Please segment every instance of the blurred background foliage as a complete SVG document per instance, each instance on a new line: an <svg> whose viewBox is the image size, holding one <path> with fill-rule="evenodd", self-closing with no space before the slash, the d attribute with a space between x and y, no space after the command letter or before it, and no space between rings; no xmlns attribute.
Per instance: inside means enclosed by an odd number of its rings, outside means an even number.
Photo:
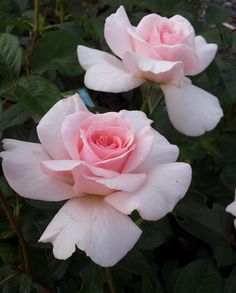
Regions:
<svg viewBox="0 0 236 293"><path fill-rule="evenodd" d="M47 112L51 106L63 96L79 91L90 96L95 106L91 110L103 112L123 109L139 109L142 103L142 94L139 88L129 92L118 94L101 93L85 89L83 83L84 73L77 60L76 48L79 43L109 52L103 36L104 20L122 4L126 9L132 23L136 25L143 16L153 12L169 17L180 13L193 24L197 34L203 35L207 40L218 44L219 50L213 63L201 74L193 78L194 83L217 96L224 110L224 117L216 129L206 134L196 138L187 137L175 131L169 122L164 102L155 107L157 92L152 89L147 94L150 110L148 114L154 122L153 126L171 142L181 147L179 160L189 162L193 169L193 180L188 193L171 214L156 222L143 222L140 226L144 232L134 249L112 269L117 292L172 293L236 293L236 241L233 223L233 217L225 212L225 207L234 200L236 178L236 32L233 28L236 24L236 11L223 5L215 5L214 1L182 0L95 0L91 1L67 0L0 0L0 134L1 138L14 138L29 141L37 141L35 127L41 116ZM105 271L94 264L79 250L68 260L60 261L53 258L51 245L38 243L39 237L62 204L22 199L10 189L1 172L0 183L0 292L7 293L49 292L72 293L109 292Z"/></svg>

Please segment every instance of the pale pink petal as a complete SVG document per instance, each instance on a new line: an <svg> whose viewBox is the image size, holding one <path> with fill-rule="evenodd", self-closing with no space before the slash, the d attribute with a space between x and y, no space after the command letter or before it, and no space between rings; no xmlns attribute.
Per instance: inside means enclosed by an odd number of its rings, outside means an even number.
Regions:
<svg viewBox="0 0 236 293"><path fill-rule="evenodd" d="M81 124L83 124L87 118L88 118L95 115L91 113L86 111L81 111L76 113L69 115L66 116L61 127L61 133L64 144L65 147L70 156L73 160L78 160L80 159L79 150L80 130Z"/></svg>
<svg viewBox="0 0 236 293"><path fill-rule="evenodd" d="M132 28L128 28L128 32L133 39L134 47L135 50L129 52L135 52L144 57L146 57L152 59L160 60L161 59L155 51L154 49L153 51L153 46L147 41L149 41L147 35L143 40L142 36L139 35L136 27L130 27ZM156 41L159 45L159 37L157 32L156 39Z"/></svg>
<svg viewBox="0 0 236 293"><path fill-rule="evenodd" d="M50 177L43 172L40 165L42 160L50 160L49 156L45 151L40 144L24 142L10 139L6 139L3 141L5 151L0 153L3 160L2 166L4 174L10 186L19 194L24 197L41 200L52 201L59 201L73 197L78 195L73 190L73 186L67 178L62 176L55 178Z"/></svg>
<svg viewBox="0 0 236 293"><path fill-rule="evenodd" d="M181 23L186 31L185 37L183 41L187 42L190 46L194 46L194 42L195 32L193 27L189 21L187 19L180 15L175 15L169 19L170 23L177 23L175 22Z"/></svg>
<svg viewBox="0 0 236 293"><path fill-rule="evenodd" d="M236 201L233 201L231 204L226 207L226 211L229 213L230 213L234 216L236 216Z"/></svg>
<svg viewBox="0 0 236 293"><path fill-rule="evenodd" d="M194 75L198 74L204 70L205 70L215 57L217 50L217 45L212 43L208 44L202 36L196 36L195 39L196 53L198 57L198 65L196 69L188 75Z"/></svg>
<svg viewBox="0 0 236 293"><path fill-rule="evenodd" d="M164 93L167 110L170 119L174 127L179 131L187 135L194 136L202 135L205 131L209 131L213 129L217 124L220 120L223 115L223 113L217 98L209 93L195 86L188 82L186 82L179 88L172 85L162 85L161 87Z"/></svg>
<svg viewBox="0 0 236 293"><path fill-rule="evenodd" d="M87 139L86 135L83 129L81 129L80 132L80 136L82 141L82 145L83 145L81 150L80 151L80 156L81 160L83 160L89 163L93 163L92 164L100 162L101 160L96 154L92 148L91 147L87 140Z"/></svg>
<svg viewBox="0 0 236 293"><path fill-rule="evenodd" d="M132 39L129 34L128 35L127 29L131 27L131 25L128 18L125 10L123 6L120 6L116 12L108 17L106 20L104 29L104 33L105 39L108 45L115 54L122 59L125 52L127 51L131 51L133 50L133 46Z"/></svg>
<svg viewBox="0 0 236 293"><path fill-rule="evenodd" d="M98 91L111 92L115 93L128 91L141 85L145 80L140 77L137 77L131 74L124 65L121 60L115 57L110 54L97 50L88 48L83 46L78 46L78 53L79 61L82 67L87 70L85 77L85 84L87 87Z"/></svg>
<svg viewBox="0 0 236 293"><path fill-rule="evenodd" d="M139 23L136 29L137 35L139 35L141 39L148 42L149 40L150 32L154 30L152 28L161 26L161 25L164 19L165 20L167 19L164 17L159 16L161 15L156 14L152 13L154 14L149 14L143 17Z"/></svg>
<svg viewBox="0 0 236 293"><path fill-rule="evenodd" d="M41 242L51 242L53 245L53 252L55 257L62 260L69 258L75 250L75 246L82 250L96 263L102 266L107 267L115 265L119 260L125 256L128 251L132 248L140 236L141 235L141 231L132 221L129 217L120 213L104 202L101 198L92 196L85 196L77 199L68 201L55 216L39 240Z"/></svg>
<svg viewBox="0 0 236 293"><path fill-rule="evenodd" d="M171 62L181 62L184 69L184 74L187 75L197 68L198 62L198 58L196 52L193 47L189 46L189 45L184 43L180 44L172 45L171 46L163 44L155 47L153 48L155 51L157 55L159 55L162 60L165 60Z"/></svg>
<svg viewBox="0 0 236 293"><path fill-rule="evenodd" d="M138 168L137 171L142 172L147 172L153 168L158 164L169 163L175 162L177 159L179 154L179 150L177 146L169 143L166 138L153 129L152 128L153 139L153 143L151 151L148 156L141 164Z"/></svg>
<svg viewBox="0 0 236 293"><path fill-rule="evenodd" d="M62 138L61 133L61 127L64 120L67 115L80 111L87 111L87 109L77 93L76 95L61 100L54 105L43 117L39 123L37 127L37 131L39 139L43 146L50 155L55 159L67 159L70 157L68 153L65 148Z"/></svg>
<svg viewBox="0 0 236 293"><path fill-rule="evenodd" d="M113 158L105 160L101 160L101 161L94 164L96 166L102 168L119 172L122 172L123 169L128 157L129 157L129 154L133 152L136 147L134 143L132 146L130 146L128 150L124 153L118 157L117 158Z"/></svg>
<svg viewBox="0 0 236 293"><path fill-rule="evenodd" d="M82 161L68 160L47 160L49 161L44 160L46 161L41 161L41 165L43 166L43 170L50 176L58 176L61 174L59 173L71 172L75 169L79 170L82 174L93 175L101 177L109 178L113 178L119 175L119 173L111 170L101 168L91 165L86 162Z"/></svg>
<svg viewBox="0 0 236 293"><path fill-rule="evenodd" d="M155 60L144 57L139 55L140 54L130 52L126 52L124 56L123 61L125 65L133 75L153 81L157 83L170 83L174 84L178 86L182 82L183 74L183 66L182 62L176 62L160 60Z"/></svg>
<svg viewBox="0 0 236 293"><path fill-rule="evenodd" d="M153 134L152 129L150 126L146 126L140 130L136 135L134 140L135 146L134 150L131 152L122 170L122 172L130 172L136 169L148 156L153 146Z"/></svg>
<svg viewBox="0 0 236 293"><path fill-rule="evenodd" d="M133 110L133 111L122 110L118 113L121 114L121 117L127 120L132 127L132 130L135 136L143 127L150 126L150 125L153 121L148 118L144 112L140 111Z"/></svg>
<svg viewBox="0 0 236 293"><path fill-rule="evenodd" d="M140 189L132 193L124 192L117 192L110 195L106 196L104 200L122 213L129 214L134 210L137 210L142 218L148 220L157 220L163 217L168 213L172 211L177 202L184 196L190 184L191 178L191 169L190 165L183 163L171 163L165 164L158 165L147 174L147 178L146 180Z"/></svg>
<svg viewBox="0 0 236 293"><path fill-rule="evenodd" d="M96 182L106 186L107 187L113 190L121 190L125 191L132 192L138 189L143 183L146 177L146 174L140 173L136 173L130 174L124 173L112 178L101 178L91 177L89 176L85 178L90 178L94 180Z"/></svg>

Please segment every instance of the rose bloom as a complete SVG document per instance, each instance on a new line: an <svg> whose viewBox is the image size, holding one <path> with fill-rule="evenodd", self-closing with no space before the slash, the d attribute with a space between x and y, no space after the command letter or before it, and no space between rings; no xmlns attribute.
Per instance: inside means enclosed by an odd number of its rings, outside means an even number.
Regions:
<svg viewBox="0 0 236 293"><path fill-rule="evenodd" d="M136 209L144 220L157 220L165 216L185 194L191 181L191 167L185 163L175 162L178 156L178 148L170 143L150 126L151 122L144 113L139 111L130 111L110 112L103 114L94 114L88 111L77 94L61 100L53 106L38 124L37 131L40 143L32 143L9 139L3 141L5 150L1 153L3 170L5 177L12 188L23 197L47 201L55 201L68 200L52 220L41 237L39 241L52 243L54 256L59 259L66 259L72 255L76 246L82 250L96 263L102 266L111 266L118 262L133 246L140 237L141 230L128 216Z"/></svg>
<svg viewBox="0 0 236 293"><path fill-rule="evenodd" d="M78 46L78 56L81 66L86 70L85 79L86 87L96 90L115 93L127 91L139 86L148 80L152 81L159 84L164 94L168 115L174 127L179 131L187 135L196 136L200 135L212 129L216 126L223 114L217 98L205 91L191 84L191 81L184 76L189 75L195 75L203 71L211 62L215 56L217 48L216 44L207 44L204 38L200 36L195 36L194 29L187 19L179 15L170 18L162 17L157 14L150 14L142 18L137 27L131 25L122 5L117 11L106 19L104 33L107 44L111 49L119 58L117 58L110 54L83 46Z"/></svg>

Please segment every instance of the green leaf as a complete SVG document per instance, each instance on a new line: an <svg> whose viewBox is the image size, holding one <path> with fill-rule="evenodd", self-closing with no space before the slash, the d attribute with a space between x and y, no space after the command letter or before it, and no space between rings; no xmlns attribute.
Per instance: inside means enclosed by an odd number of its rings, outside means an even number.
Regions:
<svg viewBox="0 0 236 293"><path fill-rule="evenodd" d="M164 218L158 221L154 222L148 221L143 223L141 227L141 228L143 232L137 244L140 249L151 249L159 246L166 242L169 239L174 236L173 232L170 225L169 221L167 217L164 217Z"/></svg>
<svg viewBox="0 0 236 293"><path fill-rule="evenodd" d="M16 255L16 247L12 245L5 242L0 242L0 257L4 263L11 263L14 259L14 258Z"/></svg>
<svg viewBox="0 0 236 293"><path fill-rule="evenodd" d="M206 197L199 193L190 193L181 201L179 203L174 210L174 214L179 224L186 230L197 237L206 242L213 245L221 245L226 243L230 241L231 233L231 219L229 215L225 212L225 208L217 204L213 204L213 208L208 208L206 202Z"/></svg>
<svg viewBox="0 0 236 293"><path fill-rule="evenodd" d="M27 109L31 112L41 116L45 114L60 98L60 93L54 84L47 80L41 77L35 76L29 76L27 77L23 77L18 80L16 89L14 90L14 94L17 100Z"/></svg>
<svg viewBox="0 0 236 293"><path fill-rule="evenodd" d="M229 17L229 11L221 5L222 6L216 5L209 5L206 10L205 19L207 23L207 24L211 25L212 24L217 24L222 23L228 19Z"/></svg>
<svg viewBox="0 0 236 293"><path fill-rule="evenodd" d="M6 33L1 33L0 36L0 75L5 78L10 80L14 80L15 78L19 76L20 71L22 62L22 49L20 48L18 39L14 36Z"/></svg>
<svg viewBox="0 0 236 293"><path fill-rule="evenodd" d="M236 62L233 60L228 61L226 60L217 58L216 61L217 66L219 71L219 73L223 81L224 86L226 87L227 93L226 101L229 103L231 103L236 101L236 82L235 84L236 74L235 70Z"/></svg>
<svg viewBox="0 0 236 293"><path fill-rule="evenodd" d="M195 293L205 293L207 292L222 293L223 281L219 273L214 269L213 265L209 261L205 260L198 260L188 264L179 274L175 286L174 293L184 293L188 292Z"/></svg>
<svg viewBox="0 0 236 293"><path fill-rule="evenodd" d="M59 31L55 32L51 32L47 33L39 40L34 49L31 56L30 65L35 72L41 72L53 69L57 69L63 74L71 76L81 73L81 68L78 61L77 54L77 47L80 42L78 38L74 35L67 32Z"/></svg>
<svg viewBox="0 0 236 293"><path fill-rule="evenodd" d="M17 275L9 280L9 281L5 283L1 292L4 293L30 293L31 291L31 286L32 282L31 278L28 275L24 274L20 274L22 275Z"/></svg>
<svg viewBox="0 0 236 293"><path fill-rule="evenodd" d="M235 293L236 291L236 266L231 273L229 277L226 282L225 287L223 292L226 293Z"/></svg>
<svg viewBox="0 0 236 293"><path fill-rule="evenodd" d="M124 269L130 272L140 275L150 275L151 271L151 269L147 260L142 253L138 250L134 248L119 262L119 266Z"/></svg>
<svg viewBox="0 0 236 293"><path fill-rule="evenodd" d="M30 114L19 104L15 104L6 109L3 113L2 118L0 122L0 132L1 132L7 128L14 126L23 124L30 116Z"/></svg>
<svg viewBox="0 0 236 293"><path fill-rule="evenodd" d="M81 293L103 293L103 285L105 282L106 278L104 269L93 263L91 263L83 269L80 274L83 280L82 285L79 291Z"/></svg>

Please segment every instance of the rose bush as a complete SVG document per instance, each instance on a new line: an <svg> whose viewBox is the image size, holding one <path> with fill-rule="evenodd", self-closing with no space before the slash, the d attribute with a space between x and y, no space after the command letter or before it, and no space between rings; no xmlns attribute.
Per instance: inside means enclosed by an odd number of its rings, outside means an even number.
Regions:
<svg viewBox="0 0 236 293"><path fill-rule="evenodd" d="M65 259L71 256L76 246L82 250L95 262L103 266L112 266L124 256L133 246L142 232L129 216L136 209L144 220L157 220L166 215L185 194L191 181L191 169L188 164L175 162L178 156L178 148L170 143L150 126L152 121L147 118L145 114L139 111L129 111L111 112L103 114L94 114L89 112L77 94L64 99L55 104L41 120L37 128L40 143L32 143L9 139L3 141L5 150L1 153L4 174L11 187L22 196L28 198L49 201L55 201L68 200L53 219L41 237L39 241L53 243L53 252L56 258Z"/></svg>
<svg viewBox="0 0 236 293"><path fill-rule="evenodd" d="M78 56L81 66L86 70L85 79L86 87L96 90L110 92L120 92L127 91L139 86L148 80L150 80L160 85L165 97L166 106L169 117L174 127L179 131L187 135L196 136L200 135L212 129L216 126L223 114L217 98L205 91L191 84L191 81L184 76L189 75L195 75L203 71L211 62L215 56L217 49L217 45L213 44L207 44L204 38L200 36L195 36L194 29L187 19L179 15L170 18L162 17L157 14L151 14L143 17L137 27L131 25L124 8L121 6L116 13L109 16L106 20L104 32L106 41L110 48L119 58L114 57L110 54L83 46L78 46Z"/></svg>

